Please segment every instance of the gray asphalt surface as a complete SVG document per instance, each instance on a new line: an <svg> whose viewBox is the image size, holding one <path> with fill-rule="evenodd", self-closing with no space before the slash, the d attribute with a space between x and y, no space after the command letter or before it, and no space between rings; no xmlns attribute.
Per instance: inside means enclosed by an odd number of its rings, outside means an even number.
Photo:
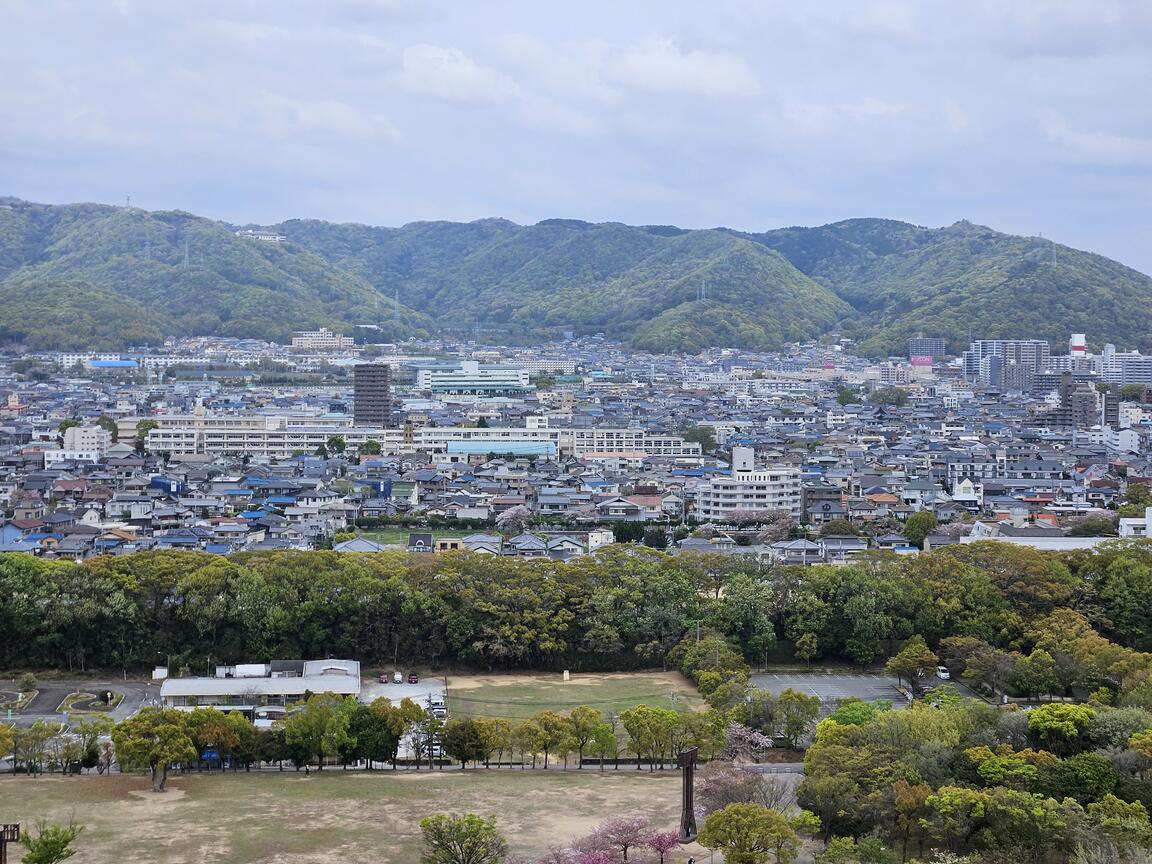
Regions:
<svg viewBox="0 0 1152 864"><path fill-rule="evenodd" d="M107 716L116 721L125 719L159 696L159 688L156 684L141 681L89 680L76 681L54 680L41 680L37 687L38 693L22 712L13 715L12 721L21 726L28 726L39 720L50 721L60 721L64 718L58 711L59 707L70 694L77 692L98 693L102 690L110 690L124 694L124 699L115 709L100 716ZM11 689L5 684L3 689Z"/></svg>
<svg viewBox="0 0 1152 864"><path fill-rule="evenodd" d="M429 697L434 695L444 698L446 690L443 678L428 677L421 679L419 684L411 685L406 683L396 684L365 681L362 686L361 700L369 703L381 697L391 700L393 704L398 704L405 698L411 699L419 705L425 706Z"/></svg>
<svg viewBox="0 0 1152 864"><path fill-rule="evenodd" d="M825 702L832 702L848 698L855 698L867 701L890 700L897 702L906 702L905 696L897 689L897 680L892 677L876 675L829 674L821 673L758 673L751 676L753 686L775 693L788 689L813 695Z"/></svg>
<svg viewBox="0 0 1152 864"><path fill-rule="evenodd" d="M836 703L844 699L853 698L869 701L891 700L895 708L908 705L908 699L899 688L896 677L880 675L825 673L782 673L756 673L751 676L751 681L754 686L777 694L785 689L792 689L818 697L830 711ZM979 698L970 688L955 680L944 681L932 674L922 680L922 685L931 688L943 685L951 685L961 696Z"/></svg>

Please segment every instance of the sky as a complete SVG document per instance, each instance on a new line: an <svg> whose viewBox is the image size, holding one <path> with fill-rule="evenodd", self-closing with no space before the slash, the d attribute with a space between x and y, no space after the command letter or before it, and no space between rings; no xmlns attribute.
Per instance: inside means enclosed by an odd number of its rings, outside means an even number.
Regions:
<svg viewBox="0 0 1152 864"><path fill-rule="evenodd" d="M877 215L938 227L963 219L1096 251L1152 274L1152 3L1147 0L921 0L614 0L196 0L0 0L0 193L48 203L95 201L192 212L238 224L268 224L295 217L387 225L433 219L466 220L497 216L525 223L551 218L759 230Z"/></svg>

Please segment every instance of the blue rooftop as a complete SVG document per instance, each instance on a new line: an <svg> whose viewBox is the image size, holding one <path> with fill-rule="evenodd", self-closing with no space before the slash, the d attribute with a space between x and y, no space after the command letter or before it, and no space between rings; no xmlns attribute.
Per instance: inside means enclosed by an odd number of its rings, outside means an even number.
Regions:
<svg viewBox="0 0 1152 864"><path fill-rule="evenodd" d="M89 362L90 368L101 369L133 369L138 368L137 362L133 360L93 360Z"/></svg>

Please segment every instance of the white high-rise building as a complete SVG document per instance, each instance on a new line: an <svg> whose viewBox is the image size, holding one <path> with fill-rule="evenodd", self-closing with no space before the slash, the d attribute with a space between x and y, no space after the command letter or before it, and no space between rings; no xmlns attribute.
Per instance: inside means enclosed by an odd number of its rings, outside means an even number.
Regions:
<svg viewBox="0 0 1152 864"><path fill-rule="evenodd" d="M1110 343L1105 345L1101 360L1101 379L1105 382L1121 385L1134 384L1152 384L1152 355L1147 356L1136 352L1117 352L1114 345Z"/></svg>

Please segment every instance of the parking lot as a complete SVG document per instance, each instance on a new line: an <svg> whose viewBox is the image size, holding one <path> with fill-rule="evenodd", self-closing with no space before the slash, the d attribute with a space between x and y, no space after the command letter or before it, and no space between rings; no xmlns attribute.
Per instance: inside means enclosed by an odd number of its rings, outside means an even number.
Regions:
<svg viewBox="0 0 1152 864"><path fill-rule="evenodd" d="M446 686L443 678L430 677L422 678L419 684L403 684L383 683L377 681L363 681L360 700L369 704L377 698L387 698L394 704L399 704L405 697L426 708L434 697L446 701ZM411 737L407 737L400 745L400 757L410 757L414 755Z"/></svg>
<svg viewBox="0 0 1152 864"><path fill-rule="evenodd" d="M444 699L446 691L444 679L436 677L422 678L419 684L403 684L382 683L375 681L365 681L362 686L361 701L368 703L382 697L390 700L395 704L399 704L404 698L409 698L421 706L428 706L430 697L437 697Z"/></svg>
<svg viewBox="0 0 1152 864"><path fill-rule="evenodd" d="M823 713L830 713L835 710L839 702L845 699L860 699L866 701L890 700L895 707L905 707L911 700L899 689L896 677L877 675L829 673L816 672L810 673L782 672L778 673L756 673L751 676L751 681L754 686L777 694L785 689L790 689L816 696L821 700ZM962 697L981 698L967 686L955 680L943 681L931 674L921 682L930 688L945 684L951 685Z"/></svg>

